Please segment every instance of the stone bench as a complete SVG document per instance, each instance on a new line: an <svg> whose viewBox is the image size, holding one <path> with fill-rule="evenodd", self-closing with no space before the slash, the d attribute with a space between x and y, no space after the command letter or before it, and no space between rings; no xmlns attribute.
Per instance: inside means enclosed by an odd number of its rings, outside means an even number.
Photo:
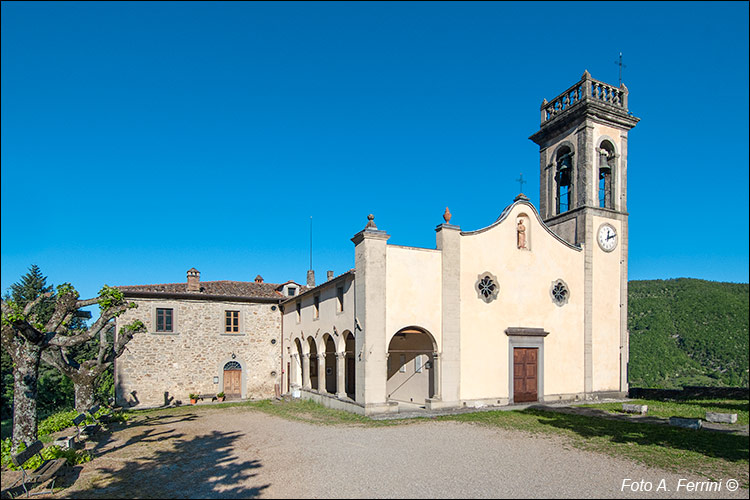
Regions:
<svg viewBox="0 0 750 500"><path fill-rule="evenodd" d="M726 413L710 412L706 411L706 419L708 422L725 423L733 424L737 422L737 413Z"/></svg>
<svg viewBox="0 0 750 500"><path fill-rule="evenodd" d="M648 406L646 405L631 404L623 403L622 406L622 411L628 413L635 413L643 415L647 414Z"/></svg>
<svg viewBox="0 0 750 500"><path fill-rule="evenodd" d="M669 417L669 425L692 429L702 429L702 424L701 419L693 418Z"/></svg>

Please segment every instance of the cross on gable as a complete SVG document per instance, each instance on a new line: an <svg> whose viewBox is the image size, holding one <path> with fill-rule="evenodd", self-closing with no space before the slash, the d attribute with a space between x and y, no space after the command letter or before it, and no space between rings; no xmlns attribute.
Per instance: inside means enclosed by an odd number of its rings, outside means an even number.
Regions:
<svg viewBox="0 0 750 500"><path fill-rule="evenodd" d="M519 174L519 179L516 179L516 181L520 183L520 192L524 191L523 190L523 184L528 182L524 180L523 177L522 173Z"/></svg>

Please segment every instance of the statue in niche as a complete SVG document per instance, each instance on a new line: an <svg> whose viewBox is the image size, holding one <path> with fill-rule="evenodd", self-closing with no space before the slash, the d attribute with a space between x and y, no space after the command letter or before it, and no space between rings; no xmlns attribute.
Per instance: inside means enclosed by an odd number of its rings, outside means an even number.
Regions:
<svg viewBox="0 0 750 500"><path fill-rule="evenodd" d="M519 219L517 227L517 247L520 249L526 249L526 228L523 223L523 219Z"/></svg>

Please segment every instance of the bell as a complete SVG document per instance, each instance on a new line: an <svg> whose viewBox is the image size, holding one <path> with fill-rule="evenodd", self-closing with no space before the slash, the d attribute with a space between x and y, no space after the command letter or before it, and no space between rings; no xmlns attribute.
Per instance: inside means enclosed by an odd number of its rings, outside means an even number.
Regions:
<svg viewBox="0 0 750 500"><path fill-rule="evenodd" d="M607 150L602 149L601 151L600 149L600 155L599 166L600 172L606 173L610 173L611 172L611 168L608 162L608 155L606 151Z"/></svg>

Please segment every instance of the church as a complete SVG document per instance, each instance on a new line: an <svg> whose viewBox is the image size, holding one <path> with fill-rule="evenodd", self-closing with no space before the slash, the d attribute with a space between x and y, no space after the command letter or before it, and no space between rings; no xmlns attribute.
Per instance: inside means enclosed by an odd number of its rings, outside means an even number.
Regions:
<svg viewBox="0 0 750 500"><path fill-rule="evenodd" d="M355 267L316 286L309 271L307 283L268 284L259 276L253 281L201 281L197 269L188 270L187 282L157 285L121 286L126 297L139 305L121 316L120 325L141 318L149 331L134 338L114 367L117 403L133 407L157 406L188 398L189 393L212 396L221 392L236 398L267 398L283 394L314 400L326 406L368 415L426 408L477 407L624 396L628 389L627 273L628 251L627 173L627 132L640 121L628 112L628 89L597 81L586 71L579 81L550 101L542 101L540 129L529 138L539 146L540 200L538 209L521 193L485 228L465 228L452 224L448 208L436 229L435 248L419 248L389 244L387 228L379 227L373 214L353 237Z"/></svg>

